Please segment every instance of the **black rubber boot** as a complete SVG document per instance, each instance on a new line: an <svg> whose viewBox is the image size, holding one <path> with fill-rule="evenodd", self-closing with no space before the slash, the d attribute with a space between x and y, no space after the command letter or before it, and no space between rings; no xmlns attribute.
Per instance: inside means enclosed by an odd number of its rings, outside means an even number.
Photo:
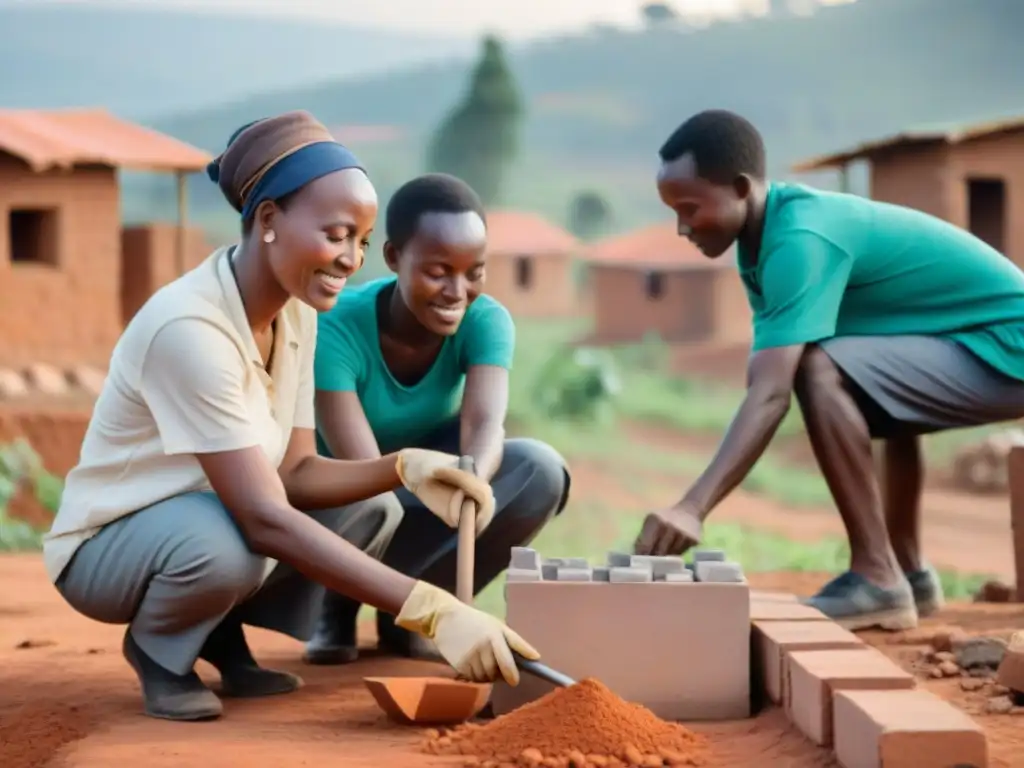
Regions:
<svg viewBox="0 0 1024 768"><path fill-rule="evenodd" d="M360 605L344 597L328 591L324 599L322 608L313 635L307 643L303 660L310 665L340 665L353 662L358 658L357 637L357 619Z"/></svg>
<svg viewBox="0 0 1024 768"><path fill-rule="evenodd" d="M164 668L147 656L134 640L129 629L125 634L122 648L124 656L138 676L142 690L145 713L151 717L179 721L198 721L216 719L222 714L223 708L221 701L202 681L193 670L185 675L177 675Z"/></svg>
<svg viewBox="0 0 1024 768"><path fill-rule="evenodd" d="M396 625L394 616L378 611L377 618L378 644L380 649L388 653L403 657L430 660L440 660L441 658L433 643L417 634Z"/></svg>
<svg viewBox="0 0 1024 768"><path fill-rule="evenodd" d="M230 698L255 698L289 693L303 686L301 678L290 673L266 669L259 666L252 655L246 641L241 622L228 617L209 636L200 653L200 657L215 666L221 675L221 695Z"/></svg>

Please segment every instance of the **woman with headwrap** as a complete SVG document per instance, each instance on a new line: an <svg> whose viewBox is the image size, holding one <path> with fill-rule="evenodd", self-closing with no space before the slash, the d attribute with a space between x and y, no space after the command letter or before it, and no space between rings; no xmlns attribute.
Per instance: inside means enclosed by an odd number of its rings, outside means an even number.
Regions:
<svg viewBox="0 0 1024 768"><path fill-rule="evenodd" d="M223 696L253 697L289 692L301 685L298 677L258 667L246 644L242 624L272 629L308 640L326 587L396 615L398 625L432 639L445 659L469 679L519 681L511 649L535 659L537 652L497 619L462 603L445 591L392 570L379 562L398 521L373 504L357 504L403 485L436 514L446 517L466 497L476 500L483 520L494 510L490 486L458 468L458 457L434 451L405 450L367 461L339 461L318 456L314 437L313 366L317 313L331 309L347 279L359 266L378 211L375 190L357 160L307 113L297 112L255 122L236 132L209 172L243 220L240 244L216 250L202 265L157 292L133 318L114 349L105 386L94 409L77 466L68 475L60 508L44 546L45 566L69 605L94 620L127 625L122 652L139 677L147 714L174 720L210 719L222 713L221 702L193 671L199 657L220 671Z"/></svg>

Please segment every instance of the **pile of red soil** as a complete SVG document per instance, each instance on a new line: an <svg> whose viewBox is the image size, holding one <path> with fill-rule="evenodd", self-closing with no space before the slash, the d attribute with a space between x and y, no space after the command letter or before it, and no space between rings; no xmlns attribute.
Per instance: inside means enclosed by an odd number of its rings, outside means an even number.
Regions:
<svg viewBox="0 0 1024 768"><path fill-rule="evenodd" d="M423 747L425 752L444 755L459 754L467 756L465 765L486 768L654 768L664 766L700 766L707 749L706 739L680 725L661 720L644 707L624 701L595 679L586 679L570 687L557 690L508 714L482 725L466 724L445 733L432 731Z"/></svg>

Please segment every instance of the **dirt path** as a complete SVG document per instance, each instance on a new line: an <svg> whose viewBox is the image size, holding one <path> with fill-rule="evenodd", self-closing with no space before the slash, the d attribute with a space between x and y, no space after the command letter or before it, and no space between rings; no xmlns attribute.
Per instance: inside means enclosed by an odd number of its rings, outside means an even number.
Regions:
<svg viewBox="0 0 1024 768"><path fill-rule="evenodd" d="M923 541L926 555L936 567L993 575L1012 582L1015 578L1008 498L972 495L929 487L923 498ZM765 498L739 490L732 493L715 513L713 520L736 522L774 531L798 541L813 541L827 535L844 536L842 524L835 510L791 509ZM714 445L707 437L694 437L656 426L633 424L627 428L631 440L671 452L711 456ZM686 477L681 476L675 486L669 486L671 479L661 478L658 485L666 486L663 504L673 501L685 490Z"/></svg>

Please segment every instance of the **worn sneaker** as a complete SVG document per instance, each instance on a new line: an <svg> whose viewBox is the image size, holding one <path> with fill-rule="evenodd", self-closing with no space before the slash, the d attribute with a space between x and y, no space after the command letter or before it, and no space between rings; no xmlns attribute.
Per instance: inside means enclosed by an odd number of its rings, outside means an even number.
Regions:
<svg viewBox="0 0 1024 768"><path fill-rule="evenodd" d="M933 614L942 609L945 605L943 588L937 572L930 566L926 565L923 569L907 573L906 577L911 587L918 614L922 618Z"/></svg>
<svg viewBox="0 0 1024 768"><path fill-rule="evenodd" d="M859 574L852 572L845 572L826 584L815 596L806 599L804 603L817 609L841 626L849 630L880 628L887 630L902 630L917 627L918 616L911 587L905 582L898 587L886 589L875 585Z"/></svg>

